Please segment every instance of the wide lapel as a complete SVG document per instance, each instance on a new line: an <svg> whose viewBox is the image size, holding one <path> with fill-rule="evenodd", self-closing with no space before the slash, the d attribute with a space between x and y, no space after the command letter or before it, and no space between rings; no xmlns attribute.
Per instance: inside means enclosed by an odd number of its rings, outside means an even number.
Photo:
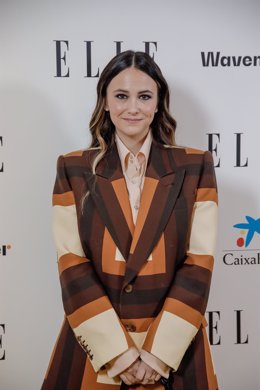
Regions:
<svg viewBox="0 0 260 390"><path fill-rule="evenodd" d="M137 274L143 265L148 259L153 249L160 238L169 218L181 189L185 174L185 169L177 167L174 162L172 149L163 147L153 142L152 146L145 177L144 187L142 193L140 207L138 214L136 225L128 259L126 269L124 285L128 284Z"/></svg>
<svg viewBox="0 0 260 390"><path fill-rule="evenodd" d="M95 175L89 171L85 173L86 178L91 196L95 203L100 215L117 247L125 259L128 258L134 227L129 199L126 184L122 170L120 159L115 144L107 153L105 158L98 164Z"/></svg>

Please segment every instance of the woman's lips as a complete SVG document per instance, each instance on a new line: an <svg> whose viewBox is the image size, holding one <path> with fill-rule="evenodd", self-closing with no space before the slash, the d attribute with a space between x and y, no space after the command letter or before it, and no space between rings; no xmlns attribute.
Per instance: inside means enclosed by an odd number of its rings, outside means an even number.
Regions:
<svg viewBox="0 0 260 390"><path fill-rule="evenodd" d="M142 118L124 118L122 119L128 122L135 123L133 122L138 122L142 120Z"/></svg>

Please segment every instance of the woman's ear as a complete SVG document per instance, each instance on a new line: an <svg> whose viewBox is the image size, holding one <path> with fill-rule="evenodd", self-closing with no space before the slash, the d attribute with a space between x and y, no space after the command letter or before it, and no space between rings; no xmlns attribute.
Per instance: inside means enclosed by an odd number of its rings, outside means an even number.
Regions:
<svg viewBox="0 0 260 390"><path fill-rule="evenodd" d="M109 108L106 100L105 103L104 109L105 111L109 111Z"/></svg>

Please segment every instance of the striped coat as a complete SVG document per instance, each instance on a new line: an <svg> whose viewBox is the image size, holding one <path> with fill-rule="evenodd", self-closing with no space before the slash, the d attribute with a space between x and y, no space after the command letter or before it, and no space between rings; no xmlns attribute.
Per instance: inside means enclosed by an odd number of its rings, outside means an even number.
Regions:
<svg viewBox="0 0 260 390"><path fill-rule="evenodd" d="M43 385L41 390L120 390L120 378L108 378L105 364L134 345L155 355L174 370L174 390L217 390L217 383L212 363L205 327L204 313L207 303L213 265L213 255L216 235L217 197L214 170L211 153L188 148L167 148L153 142L147 167L139 212L134 227L127 190L116 146L112 147L97 167L96 175L92 175L91 164L97 151L89 150L75 152L59 157L53 197L54 215L54 233L58 254L58 264L65 316L64 322L52 355ZM137 389L163 389L160 384L145 386L138 385Z"/></svg>

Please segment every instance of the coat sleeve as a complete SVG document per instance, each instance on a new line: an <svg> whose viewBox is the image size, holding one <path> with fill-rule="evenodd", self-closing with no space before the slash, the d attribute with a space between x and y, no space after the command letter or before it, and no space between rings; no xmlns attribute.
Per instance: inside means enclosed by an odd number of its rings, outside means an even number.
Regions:
<svg viewBox="0 0 260 390"><path fill-rule="evenodd" d="M57 174L53 196L53 226L54 238L57 250L58 264L62 294L63 304L67 319L79 343L88 355L95 371L97 371L104 365L134 345L132 340L121 324L118 317L109 300L94 270L90 259L86 258L82 248L79 235L76 208L74 195L66 171L66 157L60 156L57 165Z"/></svg>
<svg viewBox="0 0 260 390"><path fill-rule="evenodd" d="M204 315L207 304L213 266L215 245L217 228L217 195L216 182L213 161L210 152L205 152L201 169L191 221L186 257L177 271L170 289L161 311L152 324L149 329L142 349L151 353L168 365L174 370L177 370L186 351L204 321Z"/></svg>

